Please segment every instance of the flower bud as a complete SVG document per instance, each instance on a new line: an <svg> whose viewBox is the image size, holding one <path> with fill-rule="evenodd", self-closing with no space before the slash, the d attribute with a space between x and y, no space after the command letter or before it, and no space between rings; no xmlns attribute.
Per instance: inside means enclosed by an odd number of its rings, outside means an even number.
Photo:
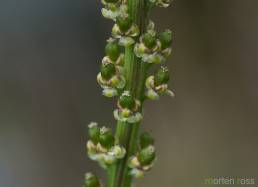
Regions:
<svg viewBox="0 0 258 187"><path fill-rule="evenodd" d="M169 72L168 68L164 67L162 67L155 73L154 78L154 82L155 86L157 86L168 83L169 79Z"/></svg>
<svg viewBox="0 0 258 187"><path fill-rule="evenodd" d="M84 187L99 187L101 186L98 178L96 177L98 176L96 176L91 173L86 173L85 178L85 180Z"/></svg>
<svg viewBox="0 0 258 187"><path fill-rule="evenodd" d="M119 45L115 42L108 42L105 48L105 52L108 57L113 61L116 61L120 55L120 51L121 53Z"/></svg>
<svg viewBox="0 0 258 187"><path fill-rule="evenodd" d="M102 146L109 149L110 148L114 145L114 137L112 133L111 129L105 128L107 127L102 127L100 131L100 134L99 141Z"/></svg>
<svg viewBox="0 0 258 187"><path fill-rule="evenodd" d="M131 28L132 24L133 23L131 18L129 17L121 17L121 16L117 18L117 23L119 27L122 32L126 32Z"/></svg>
<svg viewBox="0 0 258 187"><path fill-rule="evenodd" d="M114 64L110 63L106 63L108 64L102 64L101 67L101 74L102 78L106 80L110 80L116 73L116 69Z"/></svg>
<svg viewBox="0 0 258 187"><path fill-rule="evenodd" d="M149 145L153 145L154 143L154 139L150 133L149 132L145 132L141 134L140 139L140 145L142 149L143 149L149 146Z"/></svg>
<svg viewBox="0 0 258 187"><path fill-rule="evenodd" d="M100 128L96 125L98 124L93 122L89 124L89 128L88 132L90 140L95 144L97 144L99 142Z"/></svg>
<svg viewBox="0 0 258 187"><path fill-rule="evenodd" d="M143 36L143 42L146 47L150 49L152 49L156 44L156 39L153 35L149 33L145 33Z"/></svg>
<svg viewBox="0 0 258 187"><path fill-rule="evenodd" d="M141 165L143 166L150 165L155 158L156 157L155 153L155 149L154 146L148 146L148 147L141 150L138 156L138 159Z"/></svg>
<svg viewBox="0 0 258 187"><path fill-rule="evenodd" d="M162 50L167 48L171 46L173 40L173 36L172 31L168 30L166 30L166 31L159 34L158 39L160 40L161 44L161 46Z"/></svg>
<svg viewBox="0 0 258 187"><path fill-rule="evenodd" d="M119 100L119 104L122 108L126 108L131 110L132 109L134 108L136 104L134 99L130 94L128 91L126 91L120 96Z"/></svg>

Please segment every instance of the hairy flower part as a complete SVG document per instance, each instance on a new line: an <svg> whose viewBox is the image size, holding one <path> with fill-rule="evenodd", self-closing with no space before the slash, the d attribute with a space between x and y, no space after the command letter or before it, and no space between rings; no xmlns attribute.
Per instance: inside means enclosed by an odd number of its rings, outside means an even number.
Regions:
<svg viewBox="0 0 258 187"><path fill-rule="evenodd" d="M129 168L131 168L130 173L133 177L138 178L140 178L144 176L146 172L148 172L153 166L156 159L156 155L154 146L153 145L149 145L149 146L139 151L136 156L132 156L129 160L128 165Z"/></svg>
<svg viewBox="0 0 258 187"><path fill-rule="evenodd" d="M101 71L97 76L97 81L99 84L103 89L103 95L107 97L113 97L118 95L118 91L119 89L123 89L126 83L125 79L123 75L123 68L118 66L116 66L112 63L108 61L102 61L102 64Z"/></svg>
<svg viewBox="0 0 258 187"><path fill-rule="evenodd" d="M124 91L120 97L117 104L118 107L119 108L114 111L114 118L119 121L130 123L136 123L141 121L142 119L142 114L138 111L141 105L141 103L137 100L132 97L129 91Z"/></svg>
<svg viewBox="0 0 258 187"><path fill-rule="evenodd" d="M106 4L106 6L101 10L103 17L107 18L108 19L112 19L110 20L116 21L117 17L122 16L128 16L128 6L124 4L117 3L113 4L115 3L108 3L110 4Z"/></svg>
<svg viewBox="0 0 258 187"><path fill-rule="evenodd" d="M147 98L151 99L152 100L158 100L162 94L166 94L172 97L176 96L175 95L172 91L168 89L168 85L169 75L168 69L165 67L161 67L155 75L156 76L150 76L146 79L146 83L145 83L147 90L145 94Z"/></svg>
<svg viewBox="0 0 258 187"><path fill-rule="evenodd" d="M86 173L85 176L84 187L103 187L100 182L97 176L91 173Z"/></svg>
<svg viewBox="0 0 258 187"><path fill-rule="evenodd" d="M117 16L116 22L113 27L112 29L112 33L113 37L119 40L119 44L122 46L126 47L131 45L135 43L135 42L134 38L138 36L140 32L140 31L138 27L135 23L134 24L129 16L119 16L118 18Z"/></svg>
<svg viewBox="0 0 258 187"><path fill-rule="evenodd" d="M93 136L92 135L92 131L96 130L97 124L98 123L91 123L89 126L89 133L90 139L87 143L87 150L89 158L95 161L99 162L100 165L104 168L116 162L116 160L121 159L125 156L126 152L126 151L122 146L114 144L114 137L111 130L103 126L100 130L99 128L99 133L93 133L95 136ZM98 142L94 141L95 138L96 139L95 135L96 136L98 136Z"/></svg>

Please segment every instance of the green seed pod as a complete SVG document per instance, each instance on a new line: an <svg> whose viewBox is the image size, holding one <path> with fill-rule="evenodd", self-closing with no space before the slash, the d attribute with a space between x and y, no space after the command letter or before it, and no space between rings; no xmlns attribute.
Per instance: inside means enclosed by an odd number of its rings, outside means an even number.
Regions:
<svg viewBox="0 0 258 187"><path fill-rule="evenodd" d="M100 129L97 125L96 123L92 123L89 125L89 129L88 132L90 140L95 144L97 144L99 141Z"/></svg>
<svg viewBox="0 0 258 187"><path fill-rule="evenodd" d="M120 0L105 0L105 2L110 3L116 3Z"/></svg>
<svg viewBox="0 0 258 187"><path fill-rule="evenodd" d="M85 178L85 180L84 187L99 187L101 186L98 178L96 177L98 176L96 176L91 173L86 173Z"/></svg>
<svg viewBox="0 0 258 187"><path fill-rule="evenodd" d="M126 91L120 96L119 101L119 103L122 108L126 108L130 110L134 108L136 104L134 99L130 94L130 93Z"/></svg>
<svg viewBox="0 0 258 187"><path fill-rule="evenodd" d="M165 49L171 46L173 39L173 35L172 31L168 30L166 30L166 31L159 34L158 39L160 40L161 44L161 48L164 49Z"/></svg>
<svg viewBox="0 0 258 187"><path fill-rule="evenodd" d="M143 42L146 47L150 49L152 49L156 44L156 38L149 33L145 33L143 36Z"/></svg>
<svg viewBox="0 0 258 187"><path fill-rule="evenodd" d="M103 127L102 129L101 127L99 141L102 146L108 149L112 147L114 144L114 137L112 133L111 129L109 129L105 127Z"/></svg>
<svg viewBox="0 0 258 187"><path fill-rule="evenodd" d="M164 67L162 67L158 70L157 71L154 76L154 82L155 86L159 86L159 85L168 83L170 76L169 77L169 72L168 68Z"/></svg>
<svg viewBox="0 0 258 187"><path fill-rule="evenodd" d="M143 166L150 165L152 163L156 156L154 147L152 146L148 146L148 147L141 150L138 156L138 159L141 165Z"/></svg>
<svg viewBox="0 0 258 187"><path fill-rule="evenodd" d="M150 134L152 133L147 132L143 132L140 136L140 143L141 149L143 149L149 146L149 145L153 145L154 143L154 139L152 135Z"/></svg>
<svg viewBox="0 0 258 187"><path fill-rule="evenodd" d="M105 48L105 52L108 57L113 61L116 61L120 55L120 51L121 53L119 45L115 42L108 42Z"/></svg>
<svg viewBox="0 0 258 187"><path fill-rule="evenodd" d="M102 78L106 80L110 80L116 73L116 69L114 64L110 63L106 63L108 64L102 64L101 67L101 74Z"/></svg>
<svg viewBox="0 0 258 187"><path fill-rule="evenodd" d="M122 32L126 32L131 28L132 24L133 23L131 18L129 17L118 17L117 19L117 23L119 27Z"/></svg>

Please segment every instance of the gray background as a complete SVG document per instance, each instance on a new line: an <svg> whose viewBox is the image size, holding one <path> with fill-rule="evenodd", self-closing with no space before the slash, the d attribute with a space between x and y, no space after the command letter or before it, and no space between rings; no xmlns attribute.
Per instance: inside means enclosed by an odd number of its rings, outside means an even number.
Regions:
<svg viewBox="0 0 258 187"><path fill-rule="evenodd" d="M114 127L115 122L112 117L115 101L109 100L101 96L101 90L95 81L103 51L104 44L110 33L111 23L100 16L101 3L97 0L80 0L76 1L60 0L0 0L0 187L73 187L82 185L83 175L86 171L94 171L104 178L104 173L96 164L88 159L85 152L86 132L86 123L95 120L102 124ZM136 182L138 187L193 187L205 187L204 179L210 176L238 176L246 178L256 178L258 174L258 151L257 147L258 133L257 121L258 93L257 81L258 75L257 53L258 41L258 2L253 0L217 0L178 0L168 9L156 9L151 16L160 30L169 27L176 31L176 40L174 44L174 56L167 62L172 71L172 79L170 86L177 92L176 100L164 97L158 102L146 102L144 128L152 130L157 141L158 160L153 170L143 179Z"/></svg>

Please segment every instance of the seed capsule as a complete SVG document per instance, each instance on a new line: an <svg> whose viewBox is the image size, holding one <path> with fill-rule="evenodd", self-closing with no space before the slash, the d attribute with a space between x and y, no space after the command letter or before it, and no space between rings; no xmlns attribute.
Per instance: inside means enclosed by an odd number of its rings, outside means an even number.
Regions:
<svg viewBox="0 0 258 187"><path fill-rule="evenodd" d="M106 80L110 80L116 73L116 69L114 64L110 63L106 63L108 64L102 64L101 67L101 74L102 78Z"/></svg>
<svg viewBox="0 0 258 187"><path fill-rule="evenodd" d="M152 135L148 132L145 132L141 134L140 139L140 145L142 149L143 149L149 146L154 144L154 139Z"/></svg>
<svg viewBox="0 0 258 187"><path fill-rule="evenodd" d="M168 68L164 67L162 67L155 73L154 78L154 82L155 86L157 86L168 83L170 76L169 77L169 72Z"/></svg>
<svg viewBox="0 0 258 187"><path fill-rule="evenodd" d="M156 38L149 33L145 33L143 36L143 42L146 47L150 49L152 49L156 44Z"/></svg>
<svg viewBox="0 0 258 187"><path fill-rule="evenodd" d="M105 52L108 57L113 61L116 61L120 55L120 51L121 53L119 45L115 42L108 42L105 48Z"/></svg>
<svg viewBox="0 0 258 187"><path fill-rule="evenodd" d="M173 39L173 35L171 31L169 30L166 31L159 34L158 38L160 41L161 42L161 46L162 50L167 48L171 46Z"/></svg>
<svg viewBox="0 0 258 187"><path fill-rule="evenodd" d="M148 146L148 147L141 150L138 156L138 159L141 165L143 166L150 165L155 158L156 157L155 150L153 146Z"/></svg>
<svg viewBox="0 0 258 187"><path fill-rule="evenodd" d="M96 176L91 173L87 173L85 176L85 182L84 187L100 187L100 183L98 178L96 177L98 176Z"/></svg>
<svg viewBox="0 0 258 187"><path fill-rule="evenodd" d="M119 27L122 32L126 32L131 28L132 24L132 19L129 17L118 17L117 19L117 23Z"/></svg>
<svg viewBox="0 0 258 187"><path fill-rule="evenodd" d="M99 141L102 146L109 149L110 148L114 145L114 137L112 133L111 129L109 129L105 127L103 127L102 129L101 127Z"/></svg>
<svg viewBox="0 0 258 187"><path fill-rule="evenodd" d="M89 125L89 129L88 132L90 140L95 144L97 144L99 141L100 129L97 125L96 123L92 123Z"/></svg>
<svg viewBox="0 0 258 187"><path fill-rule="evenodd" d="M131 110L132 109L134 108L136 103L135 102L134 98L131 96L129 92L125 92L120 96L119 101L119 103L122 108L126 108Z"/></svg>

